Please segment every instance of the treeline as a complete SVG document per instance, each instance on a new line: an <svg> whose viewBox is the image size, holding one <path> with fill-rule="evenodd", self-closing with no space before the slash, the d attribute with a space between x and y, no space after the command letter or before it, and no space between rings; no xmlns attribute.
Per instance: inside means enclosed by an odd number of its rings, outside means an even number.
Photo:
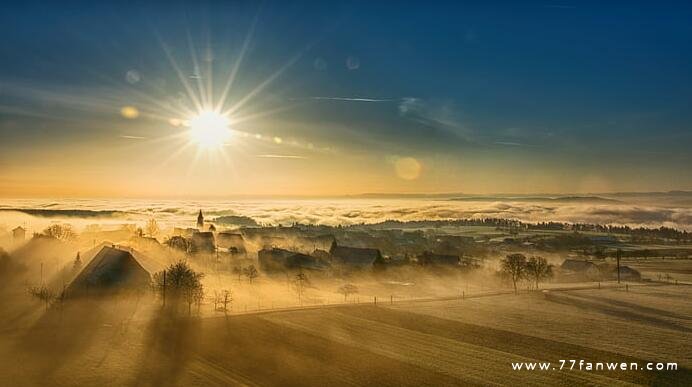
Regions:
<svg viewBox="0 0 692 387"><path fill-rule="evenodd" d="M387 220L379 223L369 224L362 223L357 225L347 226L353 228L372 228L376 229L399 228L439 227L452 226L483 226L515 230L568 230L580 232L593 232L631 235L636 238L647 239L664 239L680 241L692 241L692 233L686 231L668 227L651 228L643 227L634 228L627 226L593 224L583 223L546 222L530 223L511 219L495 218L468 218L466 219L438 220L414 220L410 221L392 220Z"/></svg>

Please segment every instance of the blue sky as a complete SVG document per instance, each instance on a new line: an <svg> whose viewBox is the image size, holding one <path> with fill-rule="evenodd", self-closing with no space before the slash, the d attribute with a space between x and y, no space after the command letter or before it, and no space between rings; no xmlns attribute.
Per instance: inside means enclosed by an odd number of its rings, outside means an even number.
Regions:
<svg viewBox="0 0 692 387"><path fill-rule="evenodd" d="M167 46L187 80L208 76L217 95L247 42L228 101L233 104L263 85L238 112L262 117L240 123L233 130L291 140L278 144L257 146L250 156L267 153L317 160L333 167L319 171L312 165L295 165L296 158L278 167L278 173L293 173L298 181L318 181L331 172L349 174L353 190L498 192L691 189L692 112L692 6L679 2L545 2L422 2L398 5L391 2L311 2L165 3L60 4L31 2L8 6L0 17L0 133L3 137L0 160L5 180L17 193L33 191L40 177L23 181L27 166L16 162L17 154L34 151L35 168L55 161L47 155L93 149L106 140L110 146L124 147L121 137L164 138L172 129L153 120L159 113L144 114L135 122L124 120L117 113L124 103L148 111L142 99L156 100L185 99L185 91L164 51ZM389 165L401 156L417 159L424 173L414 179L396 179ZM358 181L358 167L375 164L373 175ZM267 182L255 185L244 177L248 192L265 193ZM127 174L120 168L103 164L103 171ZM190 55L190 42L198 54L197 70ZM74 155L70 168L77 168L85 161ZM542 176L526 183L521 174ZM246 163L237 152L230 163ZM137 74L137 82L128 82L127 72ZM205 54L213 71L205 72ZM234 193L234 188L222 187L221 193ZM57 183L42 190L59 190Z"/></svg>

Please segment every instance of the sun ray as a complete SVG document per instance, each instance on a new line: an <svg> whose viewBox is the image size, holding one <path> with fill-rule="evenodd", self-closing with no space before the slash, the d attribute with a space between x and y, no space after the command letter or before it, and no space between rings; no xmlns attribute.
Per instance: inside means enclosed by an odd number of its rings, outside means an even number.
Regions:
<svg viewBox="0 0 692 387"><path fill-rule="evenodd" d="M204 110L202 105L200 101L195 94L191 86L180 68L174 58L168 47L158 34L156 34L170 64L173 68L186 91L188 96L195 106L198 111Z"/></svg>
<svg viewBox="0 0 692 387"><path fill-rule="evenodd" d="M258 15L256 15L247 33L240 51L238 58L234 62L234 64L221 94L218 102L215 108L216 111L221 111L225 105L227 96L235 80L238 71L244 59L246 52L251 41L253 37L258 17Z"/></svg>
<svg viewBox="0 0 692 387"><path fill-rule="evenodd" d="M206 91L202 77L203 78L204 74L202 74L198 59L196 50L189 30L187 30L187 40L191 58L193 65L193 76L196 81L197 88L199 93L199 97L201 101L202 106L202 110L207 110L209 107L209 102L207 99Z"/></svg>
<svg viewBox="0 0 692 387"><path fill-rule="evenodd" d="M235 112L241 108L249 101L262 91L280 76L289 68L294 64L310 49L311 45L310 44L292 57L282 66L256 87L248 93L239 101L233 106L225 111L223 114L227 116L232 116Z"/></svg>

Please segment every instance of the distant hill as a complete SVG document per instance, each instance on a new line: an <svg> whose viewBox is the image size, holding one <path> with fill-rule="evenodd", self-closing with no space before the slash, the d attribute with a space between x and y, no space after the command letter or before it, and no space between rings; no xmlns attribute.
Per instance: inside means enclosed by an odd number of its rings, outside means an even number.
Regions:
<svg viewBox="0 0 692 387"><path fill-rule="evenodd" d="M620 202L619 200L597 196L556 196L558 197L529 196L525 197L521 196L514 197L502 196L474 196L470 197L451 198L452 201L506 201L529 202L546 202L575 203L579 202L598 203L616 203Z"/></svg>
<svg viewBox="0 0 692 387"><path fill-rule="evenodd" d="M234 225L244 227L255 227L259 226L257 222L253 219L249 217L245 216L239 216L231 215L229 216L221 216L214 219L213 220L214 223L228 225Z"/></svg>
<svg viewBox="0 0 692 387"><path fill-rule="evenodd" d="M29 215L41 217L64 217L87 218L91 218L110 217L127 214L127 212L115 210L90 210L68 209L38 209L16 208L2 208L0 211L9 211L20 212Z"/></svg>

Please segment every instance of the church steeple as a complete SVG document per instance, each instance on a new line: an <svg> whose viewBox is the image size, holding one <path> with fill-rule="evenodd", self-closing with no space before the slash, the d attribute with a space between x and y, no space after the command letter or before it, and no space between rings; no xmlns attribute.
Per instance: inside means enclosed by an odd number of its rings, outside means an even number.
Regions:
<svg viewBox="0 0 692 387"><path fill-rule="evenodd" d="M202 229L204 224L204 219L201 208L200 210L197 219L197 224L198 228Z"/></svg>

